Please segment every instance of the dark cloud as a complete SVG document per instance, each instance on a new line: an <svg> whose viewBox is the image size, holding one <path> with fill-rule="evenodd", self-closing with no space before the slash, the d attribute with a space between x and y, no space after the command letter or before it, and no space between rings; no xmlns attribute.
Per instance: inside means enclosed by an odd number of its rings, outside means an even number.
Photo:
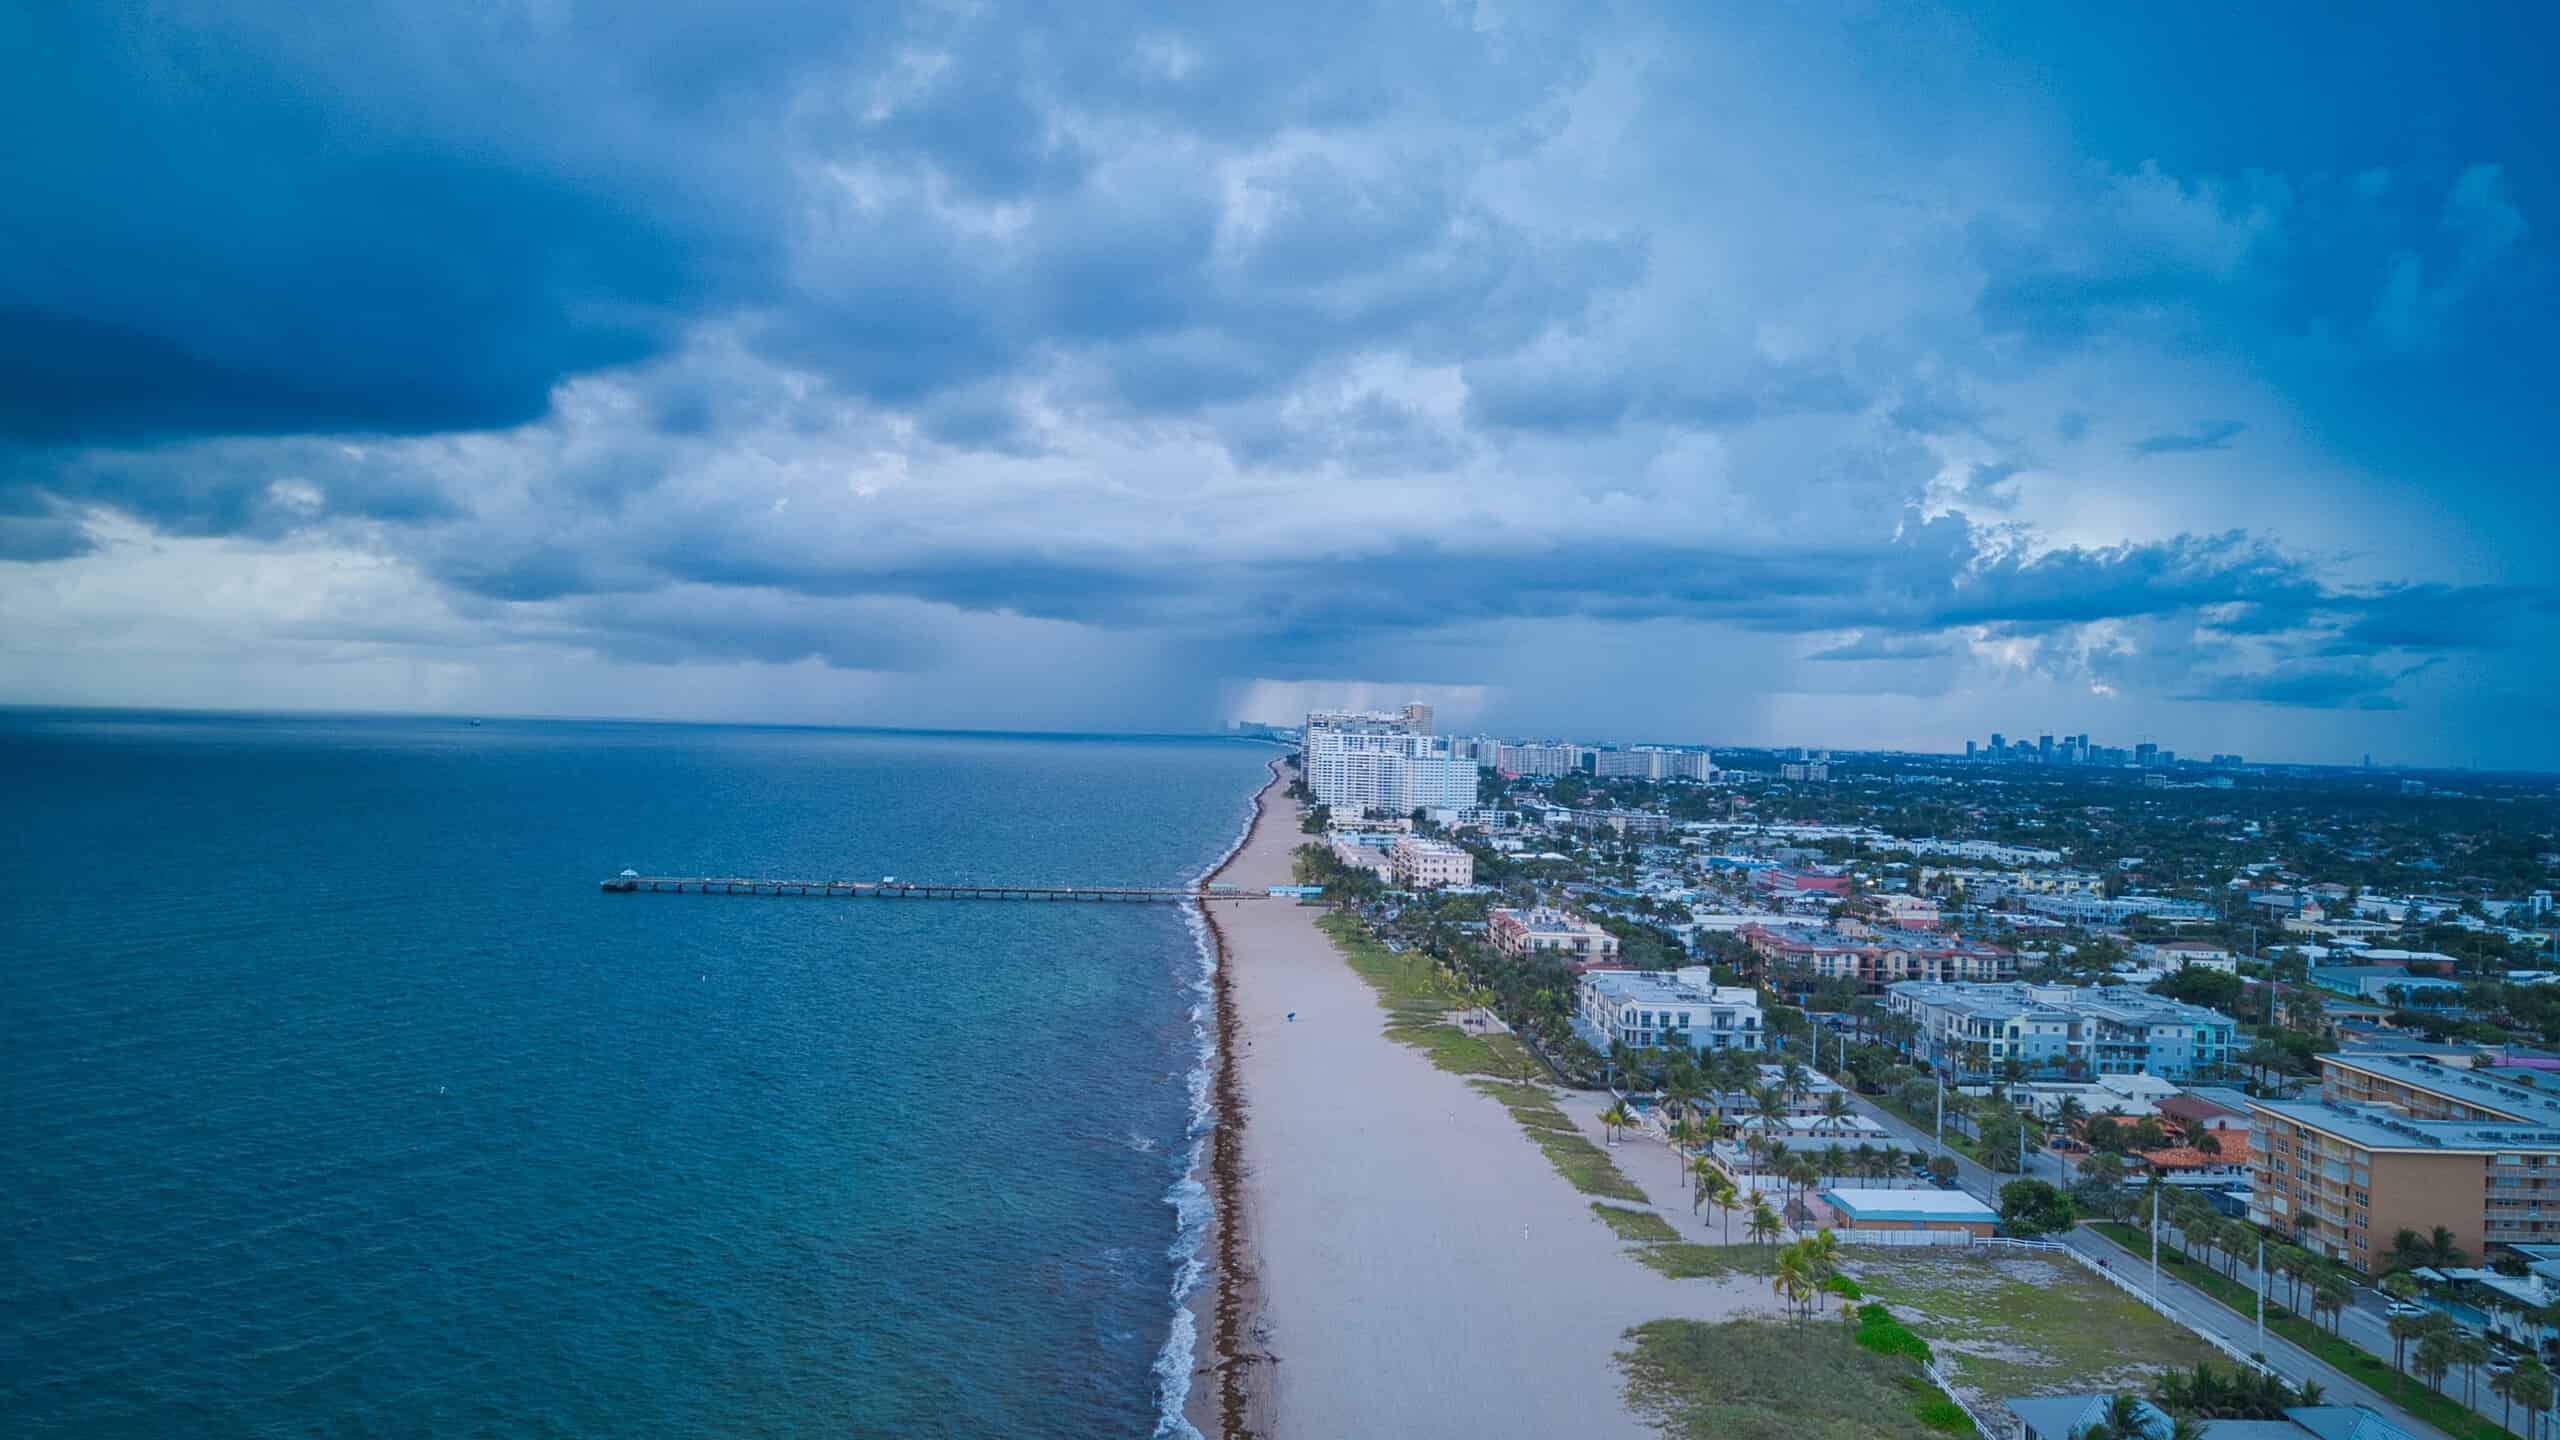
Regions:
<svg viewBox="0 0 2560 1440"><path fill-rule="evenodd" d="M2424 664L2394 669L2368 665L2336 665L2288 664L2267 672L2218 675L2174 697L2185 701L2236 702L2315 710L2351 709L2369 711L2395 711L2405 708L2405 703L2390 693L2399 682L2427 668Z"/></svg>
<svg viewBox="0 0 2560 1440"><path fill-rule="evenodd" d="M2135 458L2172 454L2228 450L2232 441L2248 429L2246 423L2234 420L2209 420L2200 422L2189 431L2159 433L2128 442L2127 451Z"/></svg>
<svg viewBox="0 0 2560 1440"><path fill-rule="evenodd" d="M2004 487L2025 469L2015 462L1997 463L1977 463L1970 467L1965 482L1957 494L1957 503L1973 507L2006 510L2013 509L2018 501L2015 491Z"/></svg>

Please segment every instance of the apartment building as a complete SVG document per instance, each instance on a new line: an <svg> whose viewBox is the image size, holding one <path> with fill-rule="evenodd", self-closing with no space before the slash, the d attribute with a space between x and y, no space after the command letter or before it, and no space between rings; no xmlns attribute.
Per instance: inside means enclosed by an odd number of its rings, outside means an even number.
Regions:
<svg viewBox="0 0 2560 1440"><path fill-rule="evenodd" d="M1585 758L1593 753L1585 747L1568 744L1506 744L1496 746L1493 764L1497 770L1520 776L1557 776L1587 770Z"/></svg>
<svg viewBox="0 0 2560 1440"><path fill-rule="evenodd" d="M2017 900L2021 909L2080 924L2119 924L2136 915L2169 920L2202 920L2214 918L2215 910L2207 903L2156 895L2127 895L2110 899L2102 894L2023 895Z"/></svg>
<svg viewBox="0 0 2560 1440"><path fill-rule="evenodd" d="M1376 810L1401 815L1416 809L1472 806L1478 798L1477 767L1472 761L1453 757L1447 737L1337 725L1318 726L1319 715L1311 715L1302 747L1306 783L1318 801L1348 816Z"/></svg>
<svg viewBox="0 0 2560 1440"><path fill-rule="evenodd" d="M1473 861L1471 853L1457 844L1409 835L1400 835L1389 850L1390 876L1393 883L1408 889L1418 890L1471 885L1473 881Z"/></svg>
<svg viewBox="0 0 2560 1440"><path fill-rule="evenodd" d="M1592 964L1614 962L1619 952L1619 939L1594 923L1570 913L1544 906L1521 909L1495 907L1487 912L1487 939L1497 951L1519 959L1546 952L1570 963Z"/></svg>
<svg viewBox="0 0 2560 1440"><path fill-rule="evenodd" d="M2322 1094L2316 1101L2250 1101L2254 1126L2251 1219L2295 1235L2307 1247L2370 1272L2386 1259L2397 1231L2448 1228L2462 1247L2484 1260L2487 1247L2560 1244L2560 1096L2420 1056L2322 1055Z"/></svg>
<svg viewBox="0 0 2560 1440"><path fill-rule="evenodd" d="M1758 1051L1764 1047L1758 991L1753 987L1713 986L1705 968L1675 972L1594 971L1581 977L1573 1026L1583 1039L1605 1054L1613 1042L1637 1047L1681 1045L1698 1052L1720 1049Z"/></svg>
<svg viewBox="0 0 2560 1440"><path fill-rule="evenodd" d="M2238 1022L2221 1012L2124 987L2086 987L2015 982L1987 984L1904 981L1886 987L1888 1009L1918 1022L1915 1054L1929 1064L1947 1066L1961 1078L1989 1077L2014 1059L2033 1071L2075 1068L2094 1076L2145 1074L2178 1081L2215 1076L2231 1062Z"/></svg>
<svg viewBox="0 0 2560 1440"><path fill-rule="evenodd" d="M1851 980L1872 994L1900 981L2002 981L2016 976L2016 957L2012 951L1950 934L1859 926L1857 930L1747 925L1738 933L1762 960L1764 974L1775 981L1782 977L1800 980Z"/></svg>

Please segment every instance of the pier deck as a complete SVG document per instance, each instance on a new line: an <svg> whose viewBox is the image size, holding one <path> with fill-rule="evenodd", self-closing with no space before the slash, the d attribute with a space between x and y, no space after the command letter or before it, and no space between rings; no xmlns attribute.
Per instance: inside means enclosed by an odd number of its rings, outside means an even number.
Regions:
<svg viewBox="0 0 2560 1440"><path fill-rule="evenodd" d="M1186 903L1273 898L1265 890L1215 885L1198 887L1104 886L1077 887L926 883L897 881L806 880L748 877L625 875L602 880L600 887L605 893L685 893L863 899L920 899L1113 903Z"/></svg>

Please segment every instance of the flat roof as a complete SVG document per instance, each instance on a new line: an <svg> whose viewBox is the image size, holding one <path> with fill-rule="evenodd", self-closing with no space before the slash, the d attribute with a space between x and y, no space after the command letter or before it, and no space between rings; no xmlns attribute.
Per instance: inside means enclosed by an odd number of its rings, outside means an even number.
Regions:
<svg viewBox="0 0 2560 1440"><path fill-rule="evenodd" d="M2490 1122L2415 1120L2385 1105L2345 1104L2325 1100L2297 1101L2253 1100L2252 1110L2323 1132L2368 1150L2432 1153L2560 1152L2560 1128L2537 1127L2517 1122Z"/></svg>
<svg viewBox="0 0 2560 1440"><path fill-rule="evenodd" d="M1956 1220L1987 1222L1997 1219L1996 1212L1977 1198L1959 1191L1910 1189L1852 1188L1824 1190L1821 1199L1853 1218L1861 1220Z"/></svg>
<svg viewBox="0 0 2560 1440"><path fill-rule="evenodd" d="M2470 1106L2502 1114L2531 1125L2560 1128L2560 1096L2476 1070L2447 1065L2420 1056L2346 1052L2319 1055L2323 1063L2434 1093Z"/></svg>

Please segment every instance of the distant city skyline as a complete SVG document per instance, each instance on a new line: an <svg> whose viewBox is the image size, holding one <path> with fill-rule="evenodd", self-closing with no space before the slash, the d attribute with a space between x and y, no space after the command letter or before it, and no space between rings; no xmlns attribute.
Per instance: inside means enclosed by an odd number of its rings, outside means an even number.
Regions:
<svg viewBox="0 0 2560 1440"><path fill-rule="evenodd" d="M2560 769L2560 574L2546 432L2560 301L2560 198L2542 73L2560 24L2544 9L2377 9L2302 45L2300 16L2191 5L2100 13L2054 7L1348 6L1311 25L1284 9L750 6L704 45L695 11L650 0L607 9L198 4L43 7L17 23L0 246L0 702L542 714L1004 729L1189 731L1361 697L1433 705L1443 727L1935 749L2037 716L2200 754Z"/></svg>

